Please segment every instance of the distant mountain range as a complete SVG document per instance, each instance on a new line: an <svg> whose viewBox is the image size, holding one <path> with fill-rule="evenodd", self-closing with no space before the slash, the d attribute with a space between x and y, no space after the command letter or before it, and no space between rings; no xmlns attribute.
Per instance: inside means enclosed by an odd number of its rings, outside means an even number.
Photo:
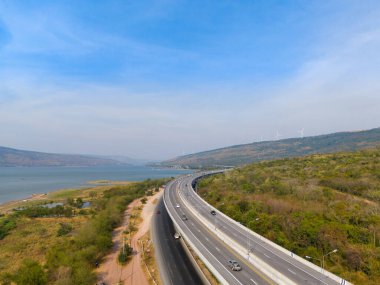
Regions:
<svg viewBox="0 0 380 285"><path fill-rule="evenodd" d="M20 150L11 148L4 147L0 147L0 166L7 167L18 167L22 166L29 167L54 166L101 166L124 165L129 164L124 162L113 159L96 157L95 156L83 155L56 154L31 151Z"/></svg>
<svg viewBox="0 0 380 285"><path fill-rule="evenodd" d="M343 132L309 137L285 139L276 141L269 141L238 145L198 153L182 156L162 162L160 165L166 167L202 168L228 166L235 166L247 164L257 161L300 156L317 153L328 153L346 151L351 151L380 145L380 127L375 129L353 132Z"/></svg>
<svg viewBox="0 0 380 285"><path fill-rule="evenodd" d="M151 160L137 159L126 156L119 156L113 155L115 156L93 156L95 157L105 159L109 159L113 160L118 161L125 164L136 165L136 166L140 165L145 165L155 163Z"/></svg>

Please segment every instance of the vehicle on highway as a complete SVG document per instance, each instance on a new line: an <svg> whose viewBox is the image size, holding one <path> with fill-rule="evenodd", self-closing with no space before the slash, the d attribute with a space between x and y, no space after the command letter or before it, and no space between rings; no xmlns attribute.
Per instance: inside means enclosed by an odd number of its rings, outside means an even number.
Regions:
<svg viewBox="0 0 380 285"><path fill-rule="evenodd" d="M212 215L216 215L216 211L215 210L211 210L210 212Z"/></svg>
<svg viewBox="0 0 380 285"><path fill-rule="evenodd" d="M159 210L158 209L157 214L161 214L161 211Z"/></svg>
<svg viewBox="0 0 380 285"><path fill-rule="evenodd" d="M174 235L175 240L176 239L178 239L182 236L180 234L176 232Z"/></svg>
<svg viewBox="0 0 380 285"><path fill-rule="evenodd" d="M184 221L188 220L187 216L184 214L181 216L182 221L183 220Z"/></svg>
<svg viewBox="0 0 380 285"><path fill-rule="evenodd" d="M178 208L181 206L178 204L175 206Z"/></svg>
<svg viewBox="0 0 380 285"><path fill-rule="evenodd" d="M228 260L228 266L234 271L241 271L242 269L242 268L238 262L234 260Z"/></svg>

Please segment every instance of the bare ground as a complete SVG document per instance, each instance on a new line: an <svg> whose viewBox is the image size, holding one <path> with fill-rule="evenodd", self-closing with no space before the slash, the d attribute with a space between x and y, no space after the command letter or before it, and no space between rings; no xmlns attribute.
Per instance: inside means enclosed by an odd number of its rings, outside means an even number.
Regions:
<svg viewBox="0 0 380 285"><path fill-rule="evenodd" d="M118 284L129 285L149 285L149 282L141 263L142 258L138 240L148 232L151 219L153 215L155 206L155 202L160 195L162 195L162 189L161 191L152 196L149 197L147 203L145 204L141 213L142 222L138 225L138 230L135 235L131 238L131 244L134 251L134 254L129 262L124 266L120 265L117 260L119 252L122 246L123 232L127 227L129 222L129 216L132 211L132 209L141 205L140 199L133 201L128 207L124 214L123 224L115 230L113 236L113 241L114 245L111 252L104 260L104 261L97 270L99 282L104 282L108 285Z"/></svg>

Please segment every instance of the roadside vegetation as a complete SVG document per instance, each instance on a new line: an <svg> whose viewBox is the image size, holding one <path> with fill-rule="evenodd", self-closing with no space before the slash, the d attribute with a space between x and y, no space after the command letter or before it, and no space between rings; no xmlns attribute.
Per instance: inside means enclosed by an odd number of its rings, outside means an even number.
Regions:
<svg viewBox="0 0 380 285"><path fill-rule="evenodd" d="M168 180L162 179L159 180L148 180L141 182L115 186L104 186L91 189L73 191L59 192L56 196L51 202L64 201L63 203L50 208L34 203L29 207L22 207L12 213L8 213L0 217L0 284L55 284L59 285L92 284L96 283L96 276L93 271L112 246L112 230L122 222L124 210L132 200L153 194L152 189L157 189ZM87 208L82 208L85 201L91 201L91 206Z"/></svg>
<svg viewBox="0 0 380 285"><path fill-rule="evenodd" d="M371 285L380 284L380 148L355 152L315 155L299 158L285 159L256 163L215 176L211 176L200 181L198 187L199 193L210 203L229 216L267 238L301 256L311 256L318 266L322 255L336 249L336 253L329 255L326 259L326 269L354 283Z"/></svg>

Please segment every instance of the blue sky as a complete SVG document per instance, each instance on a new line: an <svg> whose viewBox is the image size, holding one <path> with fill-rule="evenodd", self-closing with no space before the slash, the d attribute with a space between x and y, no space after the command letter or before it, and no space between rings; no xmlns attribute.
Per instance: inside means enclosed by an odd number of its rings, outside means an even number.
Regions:
<svg viewBox="0 0 380 285"><path fill-rule="evenodd" d="M380 5L378 1L234 1L230 0L208 1L32 1L0 0L0 145L51 152L124 155L150 159L164 159L179 155L235 144L275 139L277 131L283 138L298 136L301 128L306 136L338 131L366 129L380 126Z"/></svg>

